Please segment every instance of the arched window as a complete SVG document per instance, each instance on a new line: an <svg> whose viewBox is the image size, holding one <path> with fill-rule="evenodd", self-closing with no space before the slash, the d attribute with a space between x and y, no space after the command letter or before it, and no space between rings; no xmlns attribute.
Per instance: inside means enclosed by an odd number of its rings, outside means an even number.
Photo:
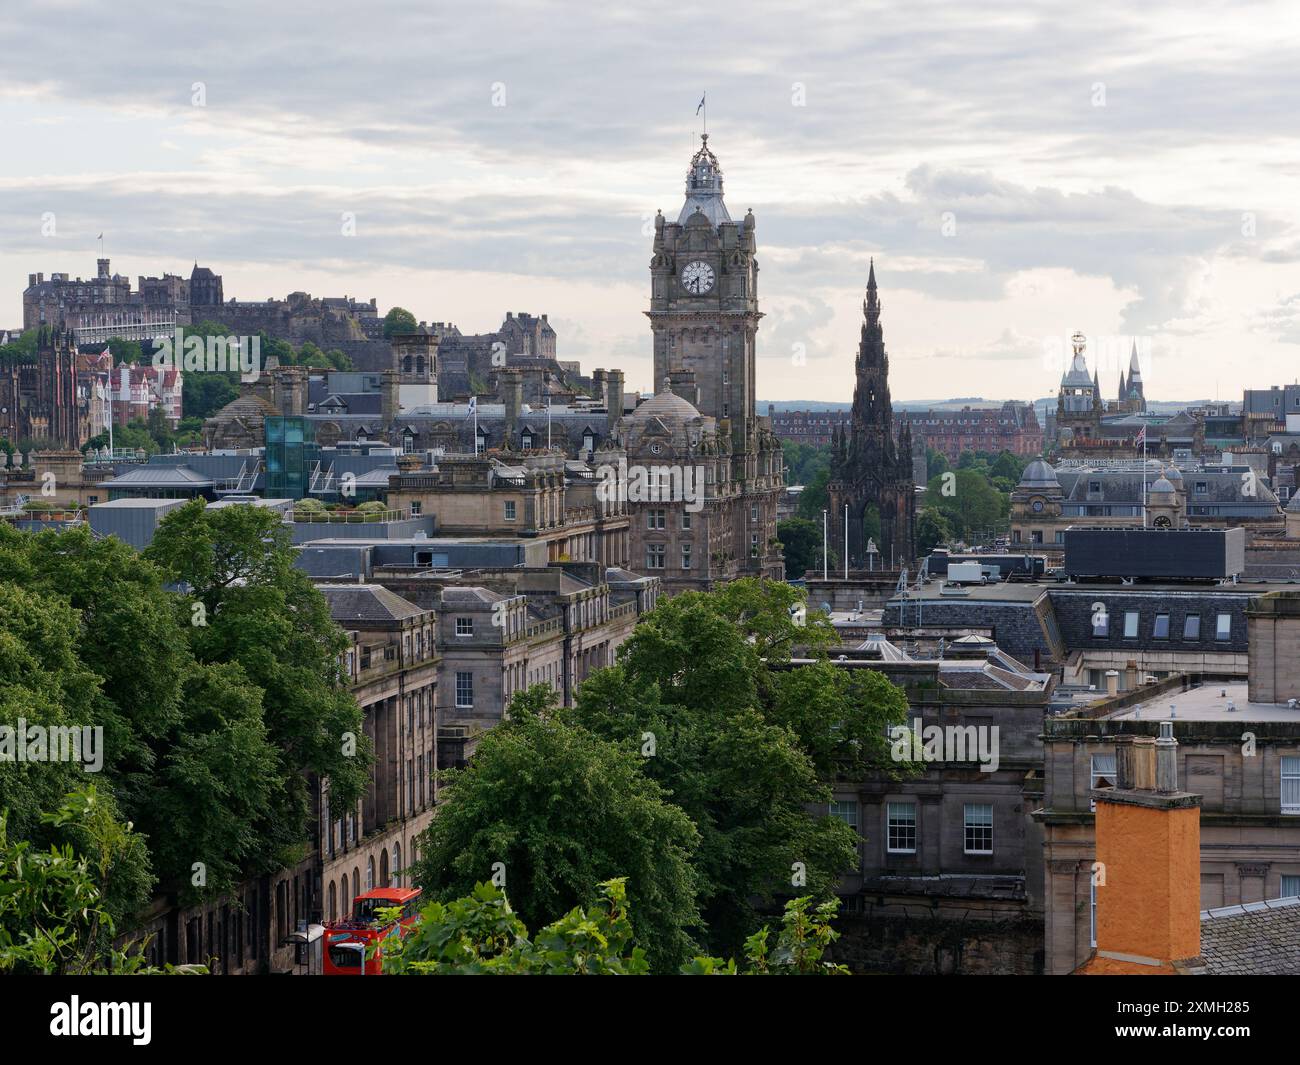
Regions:
<svg viewBox="0 0 1300 1065"><path fill-rule="evenodd" d="M389 867L389 857L387 849L381 851L380 868L380 881L379 886L386 888L390 886Z"/></svg>
<svg viewBox="0 0 1300 1065"><path fill-rule="evenodd" d="M345 918L350 915L350 898L348 882L348 878L346 874L340 880L339 890L341 905L340 915Z"/></svg>
<svg viewBox="0 0 1300 1065"><path fill-rule="evenodd" d="M416 370L418 375L424 375L426 363L423 355L421 355L416 357Z"/></svg>
<svg viewBox="0 0 1300 1065"><path fill-rule="evenodd" d="M402 875L403 869L401 861L401 848L400 841L395 841L393 845L393 857L392 855L394 884L397 886L402 886Z"/></svg>
<svg viewBox="0 0 1300 1065"><path fill-rule="evenodd" d="M330 921L336 920L337 916L337 892L335 883L331 882L329 886L328 895L328 916Z"/></svg>
<svg viewBox="0 0 1300 1065"><path fill-rule="evenodd" d="M409 374L412 369L412 358L409 354L404 357L402 367L402 371Z"/></svg>
<svg viewBox="0 0 1300 1065"><path fill-rule="evenodd" d="M375 864L373 856L367 859L366 890L368 892L375 888Z"/></svg>
<svg viewBox="0 0 1300 1065"><path fill-rule="evenodd" d="M359 869L355 867L352 876L352 897L354 901L361 892L360 883L360 878Z"/></svg>

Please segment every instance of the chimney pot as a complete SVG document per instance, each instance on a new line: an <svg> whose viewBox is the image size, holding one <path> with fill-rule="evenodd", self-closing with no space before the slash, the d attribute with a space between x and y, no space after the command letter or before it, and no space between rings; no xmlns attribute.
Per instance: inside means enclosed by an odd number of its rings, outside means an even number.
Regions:
<svg viewBox="0 0 1300 1065"><path fill-rule="evenodd" d="M1155 742L1156 762L1156 790L1166 795L1178 791L1177 756L1177 742L1173 734L1173 721L1161 721L1160 726L1160 736Z"/></svg>

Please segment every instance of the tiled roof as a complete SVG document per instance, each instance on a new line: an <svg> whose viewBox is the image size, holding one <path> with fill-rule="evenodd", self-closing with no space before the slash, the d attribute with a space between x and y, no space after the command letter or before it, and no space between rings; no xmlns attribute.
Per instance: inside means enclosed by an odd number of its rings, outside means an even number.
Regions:
<svg viewBox="0 0 1300 1065"><path fill-rule="evenodd" d="M425 611L382 586L358 584L319 584L318 588L328 601L332 619L340 623L364 621L395 621L417 616Z"/></svg>
<svg viewBox="0 0 1300 1065"><path fill-rule="evenodd" d="M1201 956L1206 974L1214 975L1300 975L1300 898L1287 898L1214 909L1201 912Z"/></svg>

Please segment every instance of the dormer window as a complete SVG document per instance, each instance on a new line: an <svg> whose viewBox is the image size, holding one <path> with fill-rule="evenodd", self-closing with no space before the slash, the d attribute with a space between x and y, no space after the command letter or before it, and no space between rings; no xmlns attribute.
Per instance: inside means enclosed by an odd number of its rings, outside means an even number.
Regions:
<svg viewBox="0 0 1300 1065"><path fill-rule="evenodd" d="M533 447L533 437L531 433L522 433L520 439L521 448L525 450L531 450Z"/></svg>

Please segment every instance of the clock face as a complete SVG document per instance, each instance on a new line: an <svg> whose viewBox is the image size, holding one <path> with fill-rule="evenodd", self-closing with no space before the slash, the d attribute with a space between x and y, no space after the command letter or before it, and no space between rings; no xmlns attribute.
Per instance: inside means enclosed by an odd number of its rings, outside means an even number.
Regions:
<svg viewBox="0 0 1300 1065"><path fill-rule="evenodd" d="M1038 512L1042 512L1044 505L1041 500L1033 500L1032 507L1033 511Z"/></svg>
<svg viewBox="0 0 1300 1065"><path fill-rule="evenodd" d="M713 269L707 263L700 261L695 261L688 264L682 271L681 280L683 287L689 292L695 295L702 295L710 291L714 285L715 277Z"/></svg>

